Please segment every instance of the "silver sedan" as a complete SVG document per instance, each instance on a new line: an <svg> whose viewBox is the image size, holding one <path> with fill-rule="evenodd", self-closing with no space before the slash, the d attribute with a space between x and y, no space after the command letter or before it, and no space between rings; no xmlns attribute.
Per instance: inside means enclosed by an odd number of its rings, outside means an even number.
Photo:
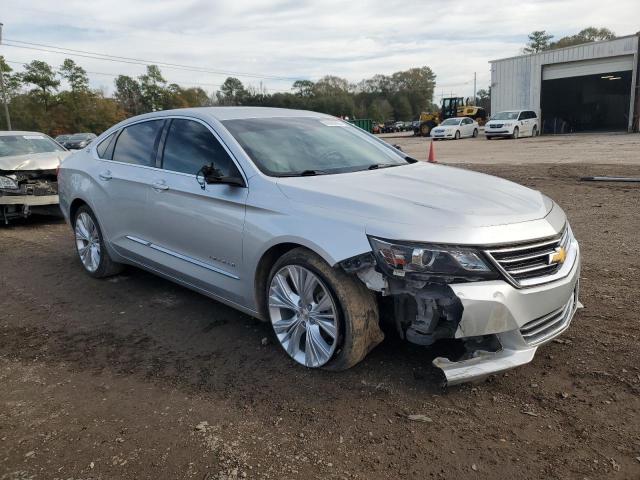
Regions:
<svg viewBox="0 0 640 480"><path fill-rule="evenodd" d="M541 193L501 179L461 169L420 162L347 122L319 113L268 108L220 107L157 112L132 118L112 127L87 147L65 160L59 171L60 206L75 232L75 244L82 267L94 278L117 274L127 264L143 268L271 323L278 342L294 361L311 368L344 369L356 364L383 339L380 322L390 322L405 340L426 347L442 339L455 339L466 346L464 355L433 360L451 384L475 379L531 361L537 348L567 329L578 305L579 248L562 209Z"/></svg>

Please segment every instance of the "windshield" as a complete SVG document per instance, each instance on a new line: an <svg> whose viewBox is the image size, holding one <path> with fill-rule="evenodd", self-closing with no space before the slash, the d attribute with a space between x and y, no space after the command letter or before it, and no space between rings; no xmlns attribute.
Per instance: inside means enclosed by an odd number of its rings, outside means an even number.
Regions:
<svg viewBox="0 0 640 480"><path fill-rule="evenodd" d="M65 150L52 140L44 135L32 134L34 135L14 135L0 136L0 157L12 156L39 153L62 151Z"/></svg>
<svg viewBox="0 0 640 480"><path fill-rule="evenodd" d="M78 141L87 140L91 138L91 134L84 133L82 134L75 134L71 136L70 136L69 140L72 141Z"/></svg>
<svg viewBox="0 0 640 480"><path fill-rule="evenodd" d="M504 112L500 112L491 117L491 120L517 120L519 112L517 111L506 111Z"/></svg>
<svg viewBox="0 0 640 480"><path fill-rule="evenodd" d="M459 125L461 120L459 119L454 118L450 118L442 122L441 125L445 126L448 125Z"/></svg>
<svg viewBox="0 0 640 480"><path fill-rule="evenodd" d="M276 117L269 118L228 120L223 123L260 170L268 175L275 176L290 176L304 174L329 174L363 170L370 168L403 165L410 163L391 147L387 147L356 127L337 119L319 118Z"/></svg>

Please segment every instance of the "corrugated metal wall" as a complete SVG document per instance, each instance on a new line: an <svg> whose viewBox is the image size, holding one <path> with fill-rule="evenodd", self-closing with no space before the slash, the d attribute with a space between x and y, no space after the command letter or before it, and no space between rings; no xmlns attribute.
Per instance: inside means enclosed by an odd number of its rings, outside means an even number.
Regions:
<svg viewBox="0 0 640 480"><path fill-rule="evenodd" d="M491 62L491 113L503 110L516 109L532 109L540 112L540 102L543 65L633 54L637 65L638 51L638 35L633 35L609 41L591 43L529 55L508 58ZM637 80L634 75L632 87L636 84Z"/></svg>

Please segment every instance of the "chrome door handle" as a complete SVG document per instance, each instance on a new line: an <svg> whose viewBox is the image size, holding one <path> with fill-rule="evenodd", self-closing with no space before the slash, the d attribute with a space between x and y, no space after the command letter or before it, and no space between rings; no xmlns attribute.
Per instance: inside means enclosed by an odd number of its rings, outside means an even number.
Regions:
<svg viewBox="0 0 640 480"><path fill-rule="evenodd" d="M153 189L159 192L160 191L164 191L169 189L169 186L163 181L159 181L161 182L156 182L151 185Z"/></svg>
<svg viewBox="0 0 640 480"><path fill-rule="evenodd" d="M101 180L107 181L112 179L112 176L110 171L108 170L103 172L102 172L98 175Z"/></svg>

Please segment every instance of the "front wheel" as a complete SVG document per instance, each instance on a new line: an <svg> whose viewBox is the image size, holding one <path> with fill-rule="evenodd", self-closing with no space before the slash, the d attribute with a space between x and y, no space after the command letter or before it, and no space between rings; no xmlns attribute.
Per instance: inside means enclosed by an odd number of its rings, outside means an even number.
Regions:
<svg viewBox="0 0 640 480"><path fill-rule="evenodd" d="M357 279L336 268L332 268L319 256L304 248L296 248L282 256L272 268L266 291L268 314L277 340L290 357L298 363L311 368L322 368L334 370L344 370L358 363L384 338L379 326L378 312L375 296Z"/></svg>
<svg viewBox="0 0 640 480"><path fill-rule="evenodd" d="M532 137L534 137L538 136L538 127L536 126L534 126L532 130Z"/></svg>
<svg viewBox="0 0 640 480"><path fill-rule="evenodd" d="M519 137L519 128L517 127L515 127L511 136L511 138L516 139L520 138Z"/></svg>
<svg viewBox="0 0 640 480"><path fill-rule="evenodd" d="M74 219L74 231L76 248L83 267L88 274L96 278L101 278L114 275L120 272L124 266L113 261L110 256L105 246L104 240L99 226L94 214L88 206L84 205L79 208L76 213Z"/></svg>
<svg viewBox="0 0 640 480"><path fill-rule="evenodd" d="M459 140L461 135L460 136L460 132L459 130L455 132L454 138L455 140Z"/></svg>

